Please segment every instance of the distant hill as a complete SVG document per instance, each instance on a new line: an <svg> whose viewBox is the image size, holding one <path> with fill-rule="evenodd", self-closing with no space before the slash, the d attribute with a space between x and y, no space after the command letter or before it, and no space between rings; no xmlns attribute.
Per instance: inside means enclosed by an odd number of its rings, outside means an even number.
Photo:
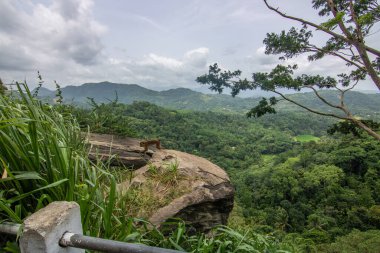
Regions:
<svg viewBox="0 0 380 253"><path fill-rule="evenodd" d="M179 109L204 111L206 110L231 112L236 111L248 110L252 105L256 104L259 100L258 98L251 98L247 99L239 98L233 98L229 95L217 94L206 94L185 88L179 88L162 91L156 91L145 88L135 84L119 84L107 82L102 82L98 83L87 83L80 86L67 86L61 89L65 103L72 103L84 106L88 103L88 98L94 98L96 102L102 103L111 101L117 98L120 103L130 104L136 101L146 101L158 105L170 108ZM39 95L42 97L48 97L53 98L56 92L43 89Z"/></svg>
<svg viewBox="0 0 380 253"><path fill-rule="evenodd" d="M136 101L145 101L168 108L187 110L229 112L234 112L245 113L259 102L261 98L249 98L233 97L223 94L206 94L185 88L179 88L162 91L156 91L145 88L135 84L121 84L106 82L98 83L87 83L80 86L69 86L62 88L62 94L66 103L74 103L79 105L86 106L89 98L94 98L97 103L106 103L117 98L120 103L130 104ZM368 94L351 91L346 94L346 100L349 108L352 108L353 112L365 116L373 116L380 117L380 94ZM323 104L312 92L306 93L291 94L287 96L307 106L331 112L331 108ZM304 110L290 103L281 101L277 107L279 111L304 111ZM338 103L338 94L334 91L321 91L321 93L329 102ZM39 95L42 97L48 97L53 98L56 92L41 87Z"/></svg>
<svg viewBox="0 0 380 253"><path fill-rule="evenodd" d="M349 108L352 113L358 114L364 116L374 116L379 119L380 115L380 94L367 94L360 92L356 92L352 91L346 93L344 100L346 102L346 106ZM327 112L339 111L338 109L334 110L333 108L328 106L316 97L314 93L310 92L306 93L301 93L289 95L290 98L308 107L313 108ZM339 104L340 102L339 98L340 94L336 91L320 91L321 96L333 104ZM279 110L290 111L298 111L303 109L293 104L289 103L280 103L278 107Z"/></svg>

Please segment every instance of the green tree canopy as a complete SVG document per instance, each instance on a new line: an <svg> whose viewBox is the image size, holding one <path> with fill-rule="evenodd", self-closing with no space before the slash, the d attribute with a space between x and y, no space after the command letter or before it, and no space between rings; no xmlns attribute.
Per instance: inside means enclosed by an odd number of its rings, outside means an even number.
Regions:
<svg viewBox="0 0 380 253"><path fill-rule="evenodd" d="M316 114L332 117L351 122L362 129L375 138L380 141L380 135L365 122L352 114L345 102L345 94L367 79L372 81L375 86L380 90L380 51L366 43L366 38L374 33L373 28L380 19L380 6L376 0L353 1L349 0L311 0L312 7L318 11L318 15L326 19L320 24L286 14L279 9L271 5L267 0L263 0L264 4L271 10L283 17L299 23L299 28L293 27L288 31L283 31L278 34L269 32L264 40L266 54L279 55L280 61L306 54L309 61L316 61L328 56L332 56L341 60L343 64L347 65L347 72L337 74L335 77L303 74L296 76L294 72L299 67L295 65L278 64L271 72L257 72L252 74L252 80L240 77L242 72L238 70L234 71L224 71L216 64L209 66L209 73L201 76L196 79L199 83L210 85L210 89L220 93L226 88L230 88L234 97L241 91L259 89L273 92L279 96L268 99L264 98L259 104L248 112L248 117L259 117L267 113L275 113L274 105L281 99L288 101ZM309 107L290 98L281 92L281 88L290 89L296 91L306 88L311 90L322 102L335 110L333 112L321 110ZM339 93L339 103L330 101L320 94L320 89L336 89ZM324 42L316 44L311 39L314 34L324 34Z"/></svg>

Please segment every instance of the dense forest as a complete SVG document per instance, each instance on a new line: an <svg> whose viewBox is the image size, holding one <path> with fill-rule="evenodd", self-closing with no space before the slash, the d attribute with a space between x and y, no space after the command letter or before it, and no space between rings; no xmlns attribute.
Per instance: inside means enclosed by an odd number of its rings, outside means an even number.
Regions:
<svg viewBox="0 0 380 253"><path fill-rule="evenodd" d="M82 109L71 107L77 117L82 128L90 127L91 131L133 136L141 138L159 138L165 148L180 150L206 157L227 170L236 188L236 209L230 224L249 227L260 233L273 234L280 238L291 235L296 235L310 240L328 253L340 242L344 244L353 237L363 240L360 247L367 247L372 249L379 246L380 212L380 165L378 157L380 156L380 143L358 130L357 134L345 134L337 133L330 135L326 133L336 121L296 111L265 116L259 119L248 119L242 115L208 112L179 111L160 107L146 102L136 102L130 105L126 105L115 102L98 104L92 99L92 109ZM356 246L350 252L356 252Z"/></svg>
<svg viewBox="0 0 380 253"><path fill-rule="evenodd" d="M102 188L111 190L121 173L104 165L93 165L82 156L86 152L77 136L81 130L147 139L159 138L164 148L180 150L207 158L227 171L236 190L235 207L230 217L228 230L222 229L217 235L227 240L235 240L230 249L234 250L240 236L239 231L251 231L246 243L262 249L272 248L274 253L278 249L286 249L292 252L338 252L344 247L347 252L375 252L380 246L380 165L379 160L380 144L361 130L350 124L289 108L257 119L248 118L242 113L182 110L168 109L146 102L120 103L116 100L105 103L89 98L87 107L59 103L52 105L39 101L29 93L23 94L19 92L2 98L4 124L2 132L3 150L8 150L2 159L14 161L19 152L24 152L25 165L17 170L32 169L28 164L36 166L36 171L27 173L27 180L37 180L35 186L14 184L12 180L19 180L18 171L13 172L17 175L8 183L2 182L8 189L2 190L1 209L19 221L29 212L17 202L21 200L29 206L38 210L44 203L60 198L84 201L83 196L93 196L86 191L102 191L100 187L92 190L91 184L102 185ZM65 161L72 162L79 174L91 172L87 168L100 166L96 175L85 175L83 183L70 180L83 180L79 178L69 180L71 185L86 185L92 180L96 180L78 193L74 193L72 187L65 188L65 173L59 173L49 181L38 182L45 172L37 169L40 162L46 167L44 160L53 159L45 170L57 172L55 167L65 170ZM101 232L104 237L125 240L126 232L112 233L110 224L101 223L93 225L90 218L85 226L89 234ZM165 237L156 238L150 232L146 234L135 228L134 233L140 233L137 241L170 248L178 247L169 243ZM103 211L102 205L109 203L122 203L126 199L112 195L115 199L111 201L104 192L98 192L96 202L103 203L99 207L90 205L85 212L95 214ZM51 141L41 144L39 152L30 151L37 147L30 144L47 138L37 137L51 133ZM179 224L183 249L194 250L195 244L186 244L186 234ZM63 140L74 151L69 153L55 149ZM18 195L32 187L49 190L39 193ZM16 125L6 123L16 114L25 119ZM363 106L360 111L366 113L371 109ZM260 236L265 236L260 245L256 245ZM58 194L49 188L54 187L61 190ZM9 150L9 145L14 146L17 153ZM211 249L223 246L213 243ZM193 240L208 240L193 236ZM19 142L6 144L13 139ZM376 119L377 115L373 114L371 119ZM50 152L58 152L52 157ZM30 153L40 158L30 157ZM39 204L34 206L35 198ZM9 244L6 249L14 247Z"/></svg>
<svg viewBox="0 0 380 253"><path fill-rule="evenodd" d="M207 158L227 171L236 190L235 207L230 218L227 230L218 234L228 239L229 235L240 236L237 231L251 231L249 244L258 242L256 236L265 235L263 243L275 249L286 249L292 252L338 252L344 247L347 252L376 252L380 245L380 144L361 130L350 124L301 111L290 106L279 106L280 112L253 119L248 118L242 113L215 111L200 111L168 109L148 102L119 103L117 98L106 103L88 97L86 107L71 104L57 103L53 106L37 100L26 90L27 94L16 93L3 97L1 101L10 113L2 115L11 117L13 113L19 113L17 107L23 108L23 118L34 117L40 113L44 120L30 130L30 119L24 122L26 131L22 136L34 133L40 135L48 131L54 136L56 130L66 134L69 145L80 153L85 152L81 143L75 136L79 130L148 139L159 138L164 148L183 151ZM17 197L18 193L12 188L2 191L3 211L13 207L13 200L28 198L29 205L34 206L28 194ZM100 170L109 171L99 174L99 178L106 177L98 183L104 187L114 184L122 173L101 165ZM102 228L102 223L92 227L90 222L87 229L90 234L102 230L106 231L105 237L126 240L118 235L112 234L109 228ZM7 135L8 128L14 139L18 138L22 147L30 146L22 143L23 137L16 137L19 133L4 121L4 132L2 136L4 143L10 140ZM365 104L357 109L361 115L377 120L377 113L367 114L374 110ZM38 196L38 208L45 202L60 196L46 198L49 192ZM166 243L167 238L156 238L156 245L174 246ZM153 240L150 233L139 237L138 241ZM308 94L295 95L301 101L310 102L307 98ZM11 216L22 218L24 214L22 209ZM97 207L89 206L88 212L98 213ZM40 131L46 126L46 119L53 125L47 130ZM85 162L78 170L95 165ZM36 187L49 188L56 184L53 180L50 184ZM55 154L52 158L69 155L64 152ZM70 195L72 199L83 198L81 194ZM184 248L193 249L194 245L181 244ZM60 130L62 124L69 124L69 128ZM45 156L51 152L42 145ZM25 159L29 159L29 151L25 150ZM107 196L102 200L98 200L107 205ZM54 141L43 145L56 145ZM30 179L41 177L33 174ZM61 93L57 98L64 101ZM351 101L361 100L354 96ZM184 232L181 241L187 238ZM31 137L32 142L39 137ZM79 158L62 158L67 159L85 159ZM14 247L9 244L6 249ZM213 248L222 246L215 244ZM120 198L116 203L126 198Z"/></svg>

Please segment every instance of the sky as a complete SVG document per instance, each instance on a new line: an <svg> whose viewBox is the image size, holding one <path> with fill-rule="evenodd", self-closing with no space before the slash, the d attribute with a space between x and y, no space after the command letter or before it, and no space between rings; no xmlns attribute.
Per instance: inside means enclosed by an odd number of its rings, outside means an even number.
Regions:
<svg viewBox="0 0 380 253"><path fill-rule="evenodd" d="M0 0L0 78L6 83L26 80L32 88L37 81L37 70L43 76L45 88L54 88L54 79L62 86L105 81L120 83L137 84L151 89L162 90L177 87L199 89L201 85L195 82L196 77L207 72L209 65L217 62L222 68L232 70L241 69L245 77L250 77L252 72L269 71L280 62L278 56L264 55L263 40L268 32L280 32L298 24L280 17L266 8L262 0L108 0ZM333 75L348 70L339 59L329 58L310 64L305 56L286 62L299 64L298 73ZM288 0L271 0L271 4L279 7L287 13L321 23L320 19L312 8L310 1ZM368 80L359 87L366 90L376 89ZM380 37L376 35L369 38L368 44L376 44ZM314 40L318 43L324 38L321 34L315 34Z"/></svg>

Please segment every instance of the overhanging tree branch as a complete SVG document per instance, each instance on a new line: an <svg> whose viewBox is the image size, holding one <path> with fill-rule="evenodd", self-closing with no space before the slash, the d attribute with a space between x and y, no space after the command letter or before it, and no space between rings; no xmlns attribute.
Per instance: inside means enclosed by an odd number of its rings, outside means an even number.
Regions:
<svg viewBox="0 0 380 253"><path fill-rule="evenodd" d="M281 59L293 58L303 54L308 54L308 61L318 60L328 55L336 57L344 61L347 66L357 67L349 69L349 73L344 72L336 75L336 77L304 74L294 77L294 73L298 65L278 65L269 72L257 72L252 74L252 81L240 79L241 71L222 71L217 64L210 66L209 73L197 78L198 82L209 85L211 90L222 92L224 87L231 89L233 97L241 91L248 90L261 89L265 91L272 91L284 100L315 114L334 118L351 122L375 138L380 141L380 134L370 127L374 127L365 120L361 120L354 116L345 103L345 94L354 88L361 81L370 76L375 85L380 89L379 73L380 69L380 51L369 47L365 44L364 37L370 33L370 29L376 22L380 21L380 13L372 16L370 3L377 0L362 1L358 3L351 0L341 1L337 5L338 0L313 0L314 7L321 9L319 15L323 16L332 13L333 18L320 25L306 20L288 15L269 5L267 0L263 0L266 6L283 17L297 21L303 24L302 29L291 28L288 32L283 31L279 34L268 33L264 41L266 48L265 54L282 54ZM298 102L278 91L278 89L283 88L299 91L304 87L310 88L318 99L326 105L338 111L329 112L312 108L306 104ZM248 116L259 117L267 113L275 113L275 105L280 99L273 97L269 99L264 98L248 112ZM332 36L327 40L325 45L319 47L309 42L313 34L306 26L311 26ZM340 92L339 100L336 104L322 96L320 88L333 88ZM371 62L369 52L379 56ZM338 26L342 33L333 29ZM358 16L357 12L362 16Z"/></svg>
<svg viewBox="0 0 380 253"><path fill-rule="evenodd" d="M303 24L305 24L315 28L324 32L332 36L340 39L350 44L353 44L352 40L351 40L340 34L334 32L324 27L303 19L288 15L278 10L278 8L275 8L268 4L267 0L263 0L267 7L271 10L277 13L281 16L285 18L297 21ZM379 57L380 57L380 51L366 45L365 48L366 50Z"/></svg>
<svg viewBox="0 0 380 253"><path fill-rule="evenodd" d="M353 8L353 5L351 0L350 2L350 12L352 19L356 26L356 36L353 36L348 30L345 26L342 19L340 19L338 23L340 28L347 38L351 39L350 40L357 50L366 68L368 73L380 91L380 79L373 67L366 50L364 43L364 37L361 30L360 26L358 23L356 14ZM330 7L331 11L335 18L336 17L337 17L338 10L336 6L335 5L333 0L327 0L327 2Z"/></svg>
<svg viewBox="0 0 380 253"><path fill-rule="evenodd" d="M347 120L352 122L357 125L365 131L370 135L379 141L380 141L380 134L379 134L370 128L360 120L354 117L348 110L344 105L343 101L343 97L344 93L342 94L341 101L341 106L338 107L334 106L332 107L338 108L342 110L346 113L347 117L341 116L334 114L321 112L305 106L287 97L283 94L277 91L273 90L271 91L279 95L285 100L294 104L308 111L319 115L331 117L343 120ZM324 100L324 101L328 103L328 101ZM321 98L320 96L317 97Z"/></svg>
<svg viewBox="0 0 380 253"><path fill-rule="evenodd" d="M362 66L358 64L361 62L358 63L351 60L345 57L337 52L331 51L326 51L321 48L317 47L318 46L313 45L313 47L311 47L315 49L310 49L311 52L318 52L325 53L330 55L335 56L350 64L355 66L356 67L365 71L366 69Z"/></svg>
<svg viewBox="0 0 380 253"><path fill-rule="evenodd" d="M336 109L340 109L342 108L338 105L335 105L326 100L325 98L321 96L317 90L311 85L306 85L308 86L304 86L304 87L312 89L315 94L322 102L331 107L338 108Z"/></svg>
<svg viewBox="0 0 380 253"><path fill-rule="evenodd" d="M279 95L285 100L294 104L308 111L319 115L331 117L343 120L349 120L349 118L342 116L336 115L336 114L321 112L316 110L305 106L287 97L283 94L282 93L275 90L270 90L273 92Z"/></svg>

